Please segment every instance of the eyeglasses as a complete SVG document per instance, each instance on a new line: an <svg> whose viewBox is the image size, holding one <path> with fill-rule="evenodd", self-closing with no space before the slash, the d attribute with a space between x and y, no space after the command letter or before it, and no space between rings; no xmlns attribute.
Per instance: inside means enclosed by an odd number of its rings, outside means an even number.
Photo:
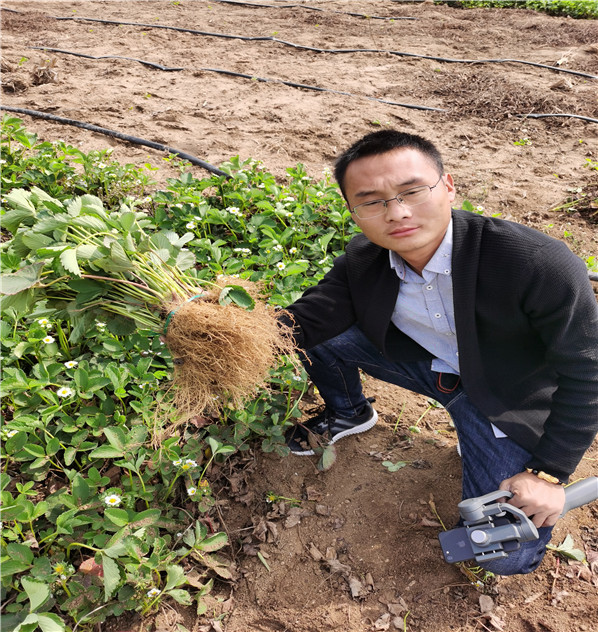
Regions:
<svg viewBox="0 0 598 632"><path fill-rule="evenodd" d="M433 186L423 185L409 189L387 200L382 199L369 201L355 206L352 210L360 219L370 219L385 214L389 203L395 200L400 204L405 206L412 207L426 202L430 196L433 189L438 186L442 178L441 174L438 180Z"/></svg>

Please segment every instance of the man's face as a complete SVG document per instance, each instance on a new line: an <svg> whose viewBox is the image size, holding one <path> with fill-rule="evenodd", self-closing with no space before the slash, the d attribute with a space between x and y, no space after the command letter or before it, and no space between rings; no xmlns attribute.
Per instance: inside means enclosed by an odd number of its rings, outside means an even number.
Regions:
<svg viewBox="0 0 598 632"><path fill-rule="evenodd" d="M400 204L395 200L388 203L386 213L375 217L363 219L352 212L353 219L370 241L397 253L419 273L426 265L444 238L451 216L451 205L456 195L451 175L446 173L431 192L429 197L424 203L411 207ZM348 166L345 176L344 187L350 210L359 204L380 199L387 200L415 187L425 185L432 186L439 180L439 174L432 160L417 150L410 148L401 148L382 154L357 159Z"/></svg>

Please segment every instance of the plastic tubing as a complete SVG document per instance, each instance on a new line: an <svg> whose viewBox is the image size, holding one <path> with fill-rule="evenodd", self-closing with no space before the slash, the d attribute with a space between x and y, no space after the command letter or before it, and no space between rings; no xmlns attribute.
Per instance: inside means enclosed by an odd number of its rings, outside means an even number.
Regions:
<svg viewBox="0 0 598 632"><path fill-rule="evenodd" d="M313 7L303 4L274 5L254 3L241 2L234 0L213 0L213 1L227 4L260 8L279 8L284 9L293 8L297 8L314 11L340 14L370 19L387 20L417 20L420 18L412 17L399 17L395 16L385 17L350 12L338 11Z"/></svg>
<svg viewBox="0 0 598 632"><path fill-rule="evenodd" d="M277 79L264 78L242 73L227 70L210 68L200 68L201 71L212 72L232 76L245 78L261 82L267 82L280 83L289 86L304 89L322 92L328 92L347 96L356 97L356 95L347 92L324 88ZM446 112L446 109L436 108L429 106L407 104L366 96L360 96L362 98L390 105L413 109L442 112Z"/></svg>
<svg viewBox="0 0 598 632"><path fill-rule="evenodd" d="M164 66L155 62L133 58L113 55L97 56L88 55L90 54L77 53L61 49L46 47L33 46L32 49L41 50L72 55L95 60L106 59L120 59L138 62L145 65L164 71L180 71L184 70L184 67L170 67Z"/></svg>
<svg viewBox="0 0 598 632"><path fill-rule="evenodd" d="M347 92L324 88L277 79L264 78L242 73L222 69L204 68L200 68L201 71L218 73L230 76L245 78L262 82L268 82L279 83L293 87L322 92L327 92L354 97L358 96ZM43 47L31 47L36 49L55 52L97 60L102 59L121 59L135 61L169 71L178 70L184 70L184 68L171 68L162 66L153 62L149 62L137 59L112 55L96 57L89 55L66 50ZM571 113L543 113L535 114L531 113L529 114L516 114L515 116L526 118L536 118L559 117L575 118L589 122L598 123L598 119ZM407 104L371 97L364 96L363 98L390 105L414 109L432 111L445 112L448 110L445 109L419 105Z"/></svg>
<svg viewBox="0 0 598 632"><path fill-rule="evenodd" d="M535 118L558 117L564 117L577 118L589 122L598 123L598 119L575 114L569 113L545 113L547 114L539 113L537 114L531 113L529 114L521 114L515 115L524 118Z"/></svg>
<svg viewBox="0 0 598 632"><path fill-rule="evenodd" d="M200 167L215 175L230 178L230 175L217 168L209 163L184 152L156 142L150 141L91 124L72 119L60 117L47 113L34 110L2 105L0 105L0 110L26 115L73 126L114 137L131 143L148 147L176 155L192 164Z"/></svg>
<svg viewBox="0 0 598 632"><path fill-rule="evenodd" d="M83 17L65 16L67 17L55 17L55 19L62 20L89 21L109 24L139 26L145 28L155 28L172 30L200 35L230 39L237 39L245 41L270 41L302 50L306 50L314 52L336 54L359 53L386 53L391 55L425 59L449 63L466 63L470 64L489 63L515 63L533 66L592 79L598 79L598 75L594 75L581 72L524 60L510 59L486 59L476 60L445 58L441 57L379 49L323 49L289 42L270 36L258 36L254 37L217 33L164 25L117 21Z"/></svg>
<svg viewBox="0 0 598 632"><path fill-rule="evenodd" d="M347 92L346 92L287 81L280 79L273 79L258 77L252 75L220 69L204 68L200 68L201 71L212 72L232 76L245 78L262 82L268 82L279 83L293 87L309 90L339 94L354 97L358 96ZM131 58L112 55L98 57L65 50L43 47L31 47L40 50L50 51L93 59L121 59L137 61L153 66L157 65L152 62L144 62L140 60ZM390 105L414 109L443 112L447 109L436 108L429 106L407 104L365 96L363 98ZM167 68L160 65L161 70L184 70L184 68Z"/></svg>

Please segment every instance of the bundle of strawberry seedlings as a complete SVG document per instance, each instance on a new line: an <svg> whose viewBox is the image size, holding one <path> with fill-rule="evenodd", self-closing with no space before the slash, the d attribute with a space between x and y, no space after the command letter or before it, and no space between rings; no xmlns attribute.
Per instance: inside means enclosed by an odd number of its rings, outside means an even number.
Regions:
<svg viewBox="0 0 598 632"><path fill-rule="evenodd" d="M105 320L113 333L124 335L137 327L159 333L172 355L174 364L174 402L181 420L218 411L225 405L237 407L264 385L269 369L276 365L278 355L292 355L294 350L290 329L280 323L259 297L258 288L247 282L210 281L198 278L194 255L184 247L194 236L191 232L181 236L172 231L157 232L150 217L123 204L118 211L107 211L98 197L86 195L62 203L34 186L31 191L15 189L6 196L9 209L3 217L3 228L13 235L3 252L15 271L2 276L3 310L11 309L22 315L41 302L71 322L71 342L81 339L96 319Z"/></svg>

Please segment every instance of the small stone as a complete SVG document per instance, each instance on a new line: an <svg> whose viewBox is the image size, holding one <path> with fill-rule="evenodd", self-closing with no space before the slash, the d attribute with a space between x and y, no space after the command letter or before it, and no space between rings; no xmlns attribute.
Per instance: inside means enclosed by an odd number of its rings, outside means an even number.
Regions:
<svg viewBox="0 0 598 632"><path fill-rule="evenodd" d="M480 595L479 602L480 610L482 614L487 614L491 612L494 608L494 602L492 598L488 595Z"/></svg>

